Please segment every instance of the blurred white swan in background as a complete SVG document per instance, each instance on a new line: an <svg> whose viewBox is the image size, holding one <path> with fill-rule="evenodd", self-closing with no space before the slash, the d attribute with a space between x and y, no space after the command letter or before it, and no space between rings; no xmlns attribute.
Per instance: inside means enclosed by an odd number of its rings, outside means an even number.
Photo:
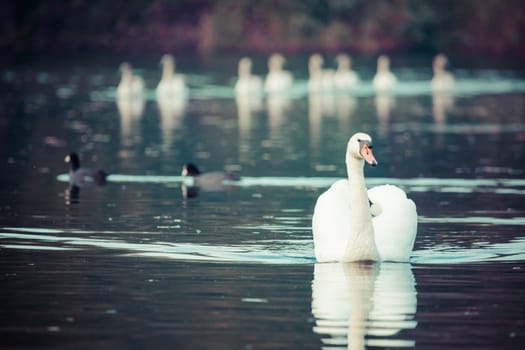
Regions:
<svg viewBox="0 0 525 350"><path fill-rule="evenodd" d="M258 76L252 74L252 59L245 57L239 61L238 66L238 79L234 87L236 96L239 97L257 97L261 95L263 90L263 84L262 79Z"/></svg>
<svg viewBox="0 0 525 350"><path fill-rule="evenodd" d="M323 69L323 64L324 60L320 54L314 54L310 56L308 64L309 73L309 77L308 86L310 92L329 91L333 89L334 77L334 70L330 69Z"/></svg>
<svg viewBox="0 0 525 350"><path fill-rule="evenodd" d="M116 90L116 102L120 118L121 141L123 147L127 147L137 142L140 142L140 133L139 122L144 111L145 101L145 92L144 81L141 76L134 75L131 65L125 62L120 65L119 69L121 73L121 79Z"/></svg>
<svg viewBox="0 0 525 350"><path fill-rule="evenodd" d="M283 66L285 62L285 58L280 54L275 54L271 55L268 61L268 67L269 71L266 77L264 86L265 92L270 93L277 93L285 91L291 88L293 81L293 77L291 73L283 69Z"/></svg>
<svg viewBox="0 0 525 350"><path fill-rule="evenodd" d="M319 196L315 205L312 222L315 255L318 262L384 261L394 261L405 262L409 260L417 232L417 216L416 207L413 201L407 198L404 190L392 185L385 185L374 187L367 191L363 169L365 160L369 165L376 165L377 162L372 152L372 140L370 136L364 133L356 133L350 139L347 145L346 160L348 179L336 181L328 190Z"/></svg>
<svg viewBox="0 0 525 350"><path fill-rule="evenodd" d="M334 75L334 87L339 90L351 89L356 87L359 84L360 80L356 72L352 70L352 60L348 55L344 54L340 54L336 56L336 60L338 64L337 69Z"/></svg>
<svg viewBox="0 0 525 350"><path fill-rule="evenodd" d="M121 72L121 79L117 87L116 91L116 95L117 99L131 99L144 98L144 80L139 76L133 74L132 68L130 64L125 62L120 65L119 69Z"/></svg>
<svg viewBox="0 0 525 350"><path fill-rule="evenodd" d="M395 347L411 347L416 346L414 340L399 339L394 336L401 331L407 329L413 329L417 326L417 322L414 318L417 310L417 292L415 286L415 280L410 264L390 263L375 264L371 263L317 263L314 267L314 275L312 283L312 313L315 319L314 332L321 335L321 340L324 346L343 347L354 350L364 349L368 346Z"/></svg>
<svg viewBox="0 0 525 350"><path fill-rule="evenodd" d="M434 57L433 63L433 77L431 81L431 88L433 92L441 92L450 91L454 88L455 80L453 74L445 70L448 61L445 55L439 54Z"/></svg>
<svg viewBox="0 0 525 350"><path fill-rule="evenodd" d="M393 89L397 83L397 79L395 75L390 71L390 59L384 55L380 55L377 61L377 71L373 79L373 86L376 91L387 91Z"/></svg>
<svg viewBox="0 0 525 350"><path fill-rule="evenodd" d="M188 92L186 84L184 75L180 74L176 74L176 69L175 60L173 56L168 54L164 54L161 58L160 64L162 65L162 75L160 80L156 88L157 99L185 98Z"/></svg>

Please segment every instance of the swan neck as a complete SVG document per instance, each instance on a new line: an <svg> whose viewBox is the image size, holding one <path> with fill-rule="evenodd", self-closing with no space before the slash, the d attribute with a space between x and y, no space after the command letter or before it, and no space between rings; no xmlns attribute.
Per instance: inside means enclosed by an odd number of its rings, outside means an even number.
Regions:
<svg viewBox="0 0 525 350"><path fill-rule="evenodd" d="M122 71L121 80L123 82L130 82L132 80L133 76L133 74L131 70L125 69Z"/></svg>
<svg viewBox="0 0 525 350"><path fill-rule="evenodd" d="M374 232L371 215L367 190L364 175L364 160L351 157L347 157L347 169L350 193L351 213L351 224L350 228L352 233L352 237L348 243L345 252L345 260L369 260L374 261L379 259L379 254L375 243Z"/></svg>
<svg viewBox="0 0 525 350"><path fill-rule="evenodd" d="M163 65L162 74L162 78L160 78L164 80L168 80L170 79L174 76L175 70L174 64L170 62L165 62Z"/></svg>
<svg viewBox="0 0 525 350"><path fill-rule="evenodd" d="M348 178L350 185L350 192L352 203L354 203L357 210L351 212L365 212L369 213L368 198L366 186L364 176L364 164L363 160L359 159L348 159L347 162L347 170Z"/></svg>

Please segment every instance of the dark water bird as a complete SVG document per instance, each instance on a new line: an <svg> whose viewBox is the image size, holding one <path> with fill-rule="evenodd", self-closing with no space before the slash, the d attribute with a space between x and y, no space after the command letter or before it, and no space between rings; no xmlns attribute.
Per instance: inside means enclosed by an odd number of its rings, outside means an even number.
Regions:
<svg viewBox="0 0 525 350"><path fill-rule="evenodd" d="M193 178L193 183L190 187L183 184L183 195L186 197L193 197L197 196L200 190L213 192L214 191L220 192L232 188L223 182L226 181L239 181L241 178L237 175L229 172L216 172L202 173L198 167L193 163L186 163L182 169L181 176Z"/></svg>
<svg viewBox="0 0 525 350"><path fill-rule="evenodd" d="M107 173L102 170L94 170L87 168L81 168L79 158L76 153L71 153L66 156L64 161L70 165L69 174L70 187L83 187L96 185L101 186L106 183Z"/></svg>

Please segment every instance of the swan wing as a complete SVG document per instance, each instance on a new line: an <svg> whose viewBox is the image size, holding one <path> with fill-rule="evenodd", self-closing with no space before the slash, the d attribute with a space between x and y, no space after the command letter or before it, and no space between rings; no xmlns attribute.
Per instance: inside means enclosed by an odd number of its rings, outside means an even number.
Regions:
<svg viewBox="0 0 525 350"><path fill-rule="evenodd" d="M176 74L168 79L161 79L156 89L157 98L162 99L169 99L173 98L178 99L186 97L187 93L188 93L186 83L185 76L181 74Z"/></svg>
<svg viewBox="0 0 525 350"><path fill-rule="evenodd" d="M291 73L287 71L279 71L277 72L272 72L268 74L265 80L264 88L267 93L272 93L285 91L291 87L293 83L293 77Z"/></svg>
<svg viewBox="0 0 525 350"><path fill-rule="evenodd" d="M131 88L131 94L135 96L132 97L141 97L144 91L144 85L145 87L144 80L139 76L134 76L132 80L130 90Z"/></svg>
<svg viewBox="0 0 525 350"><path fill-rule="evenodd" d="M332 185L329 189L319 196L315 206L312 221L312 227L316 258L318 262L331 262L340 261L343 256L350 234L350 200L348 180L339 180Z"/></svg>
<svg viewBox="0 0 525 350"><path fill-rule="evenodd" d="M409 260L413 247L417 231L417 211L414 202L406 197L406 193L397 186L389 185L382 185L370 189L368 192L369 199L372 204L372 213L375 215L373 219L374 235L377 248L382 261L392 261L405 262Z"/></svg>

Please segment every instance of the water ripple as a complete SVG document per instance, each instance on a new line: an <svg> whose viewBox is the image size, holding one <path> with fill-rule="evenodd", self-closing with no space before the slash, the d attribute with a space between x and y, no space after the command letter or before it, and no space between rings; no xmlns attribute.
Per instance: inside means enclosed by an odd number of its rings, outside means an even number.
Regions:
<svg viewBox="0 0 525 350"><path fill-rule="evenodd" d="M246 241L235 244L220 245L214 244L179 243L160 241L143 240L136 242L130 242L121 238L99 238L80 236L75 235L88 233L94 235L102 233L97 231L53 230L37 228L11 228L1 228L0 237L0 247L7 249L24 249L54 251L60 251L96 248L106 250L117 251L120 256L135 256L155 258L194 261L247 263L280 264L310 264L315 262L312 239L308 238L280 239L266 239ZM438 264L467 263L493 261L521 261L525 259L525 237L518 237L507 242L501 243L478 242L471 247L460 247L449 244L441 244L414 251L411 262L418 264ZM484 218L468 218L460 222L474 223L474 219L479 220ZM524 220L520 217L520 224L524 224ZM440 219L445 222L450 219Z"/></svg>

